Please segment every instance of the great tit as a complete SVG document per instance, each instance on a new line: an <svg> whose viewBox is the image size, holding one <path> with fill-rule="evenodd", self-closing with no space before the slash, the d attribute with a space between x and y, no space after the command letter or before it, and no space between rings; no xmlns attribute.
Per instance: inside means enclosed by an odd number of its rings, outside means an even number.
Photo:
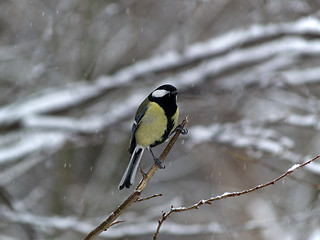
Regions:
<svg viewBox="0 0 320 240"><path fill-rule="evenodd" d="M151 149L152 148L162 143L173 133L176 128L179 115L179 110L176 104L176 102L178 91L174 86L167 84L159 87L149 94L149 96L142 102L137 110L132 128L130 141L129 152L131 155L128 165L119 185L119 189L128 188L134 183L135 176L142 156L145 149L148 149L151 153L155 162L160 168L164 168L161 164L160 160L156 158Z"/></svg>

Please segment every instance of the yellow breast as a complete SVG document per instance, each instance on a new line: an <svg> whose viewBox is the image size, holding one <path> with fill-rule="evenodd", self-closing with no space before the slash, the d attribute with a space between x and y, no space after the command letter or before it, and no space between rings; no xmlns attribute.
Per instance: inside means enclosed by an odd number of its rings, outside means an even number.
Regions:
<svg viewBox="0 0 320 240"><path fill-rule="evenodd" d="M137 143L138 144L144 147L147 147L157 141L161 141L163 135L167 127L167 118L165 115L164 111L158 104L154 102L150 102L149 107L142 119L136 131L135 135Z"/></svg>

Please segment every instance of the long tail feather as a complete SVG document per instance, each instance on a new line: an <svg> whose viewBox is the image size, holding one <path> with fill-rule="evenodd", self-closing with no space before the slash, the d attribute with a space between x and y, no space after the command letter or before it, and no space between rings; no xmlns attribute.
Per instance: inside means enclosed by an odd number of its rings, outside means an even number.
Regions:
<svg viewBox="0 0 320 240"><path fill-rule="evenodd" d="M141 158L144 151L144 148L136 147L134 151L131 156L129 163L123 176L118 187L120 190L124 188L124 187L129 188L134 182L135 177Z"/></svg>

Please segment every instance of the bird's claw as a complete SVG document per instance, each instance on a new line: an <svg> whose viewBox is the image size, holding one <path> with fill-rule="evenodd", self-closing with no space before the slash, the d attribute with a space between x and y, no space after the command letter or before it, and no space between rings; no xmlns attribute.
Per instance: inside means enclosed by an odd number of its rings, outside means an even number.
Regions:
<svg viewBox="0 0 320 240"><path fill-rule="evenodd" d="M182 125L178 125L176 128L176 130L180 130L181 132L181 134L186 135L188 133L188 129L184 128Z"/></svg>
<svg viewBox="0 0 320 240"><path fill-rule="evenodd" d="M165 167L162 163L158 158L154 158L154 161L157 166L161 169L164 169Z"/></svg>

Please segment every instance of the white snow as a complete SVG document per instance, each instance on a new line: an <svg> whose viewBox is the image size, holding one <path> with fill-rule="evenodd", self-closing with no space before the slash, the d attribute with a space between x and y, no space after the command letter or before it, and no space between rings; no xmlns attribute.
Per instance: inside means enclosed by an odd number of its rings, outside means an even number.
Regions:
<svg viewBox="0 0 320 240"><path fill-rule="evenodd" d="M300 115L295 114L288 116L286 119L286 123L299 126L305 126L303 127L310 126L317 126L317 124L319 121L315 115L311 114L305 115Z"/></svg>
<svg viewBox="0 0 320 240"><path fill-rule="evenodd" d="M286 149L294 147L294 142L290 139L288 137L279 135L277 132L271 129L266 129L262 127L252 126L250 122L244 121L239 124L230 124L232 123L221 124L215 123L207 127L203 126L196 126L189 129L191 142L191 145L197 144L201 144L202 142L213 141L226 144L229 144L235 147L242 148L248 148L252 147L259 150L275 154L283 153Z"/></svg>
<svg viewBox="0 0 320 240"><path fill-rule="evenodd" d="M223 194L218 197L222 197L220 198L227 196L231 194L230 192L224 192Z"/></svg>
<svg viewBox="0 0 320 240"><path fill-rule="evenodd" d="M245 43L275 36L280 35L287 35L294 34L298 35L310 33L315 34L320 34L320 22L317 18L309 16L290 23L277 24L261 25L254 25L247 29L238 30L232 31L218 37L214 38L202 43L197 43L188 48L185 52L185 57L190 58L197 58L210 55L217 54L227 51Z"/></svg>
<svg viewBox="0 0 320 240"><path fill-rule="evenodd" d="M202 126L200 125L189 128L189 134L190 140L188 143L188 147L190 147L207 142L216 142L233 146L234 147L255 150L252 152L248 151L249 154L256 154L256 151L260 151L273 154L274 156L278 156L294 163L305 160L306 161L310 160L313 156L304 156L292 151L295 145L292 139L281 135L277 132L271 129L266 129L263 127L255 127L248 121L243 121L241 124L235 124L227 123L223 124L215 123L209 126ZM320 163L316 162L313 162L305 166L305 169L315 174L320 175ZM301 165L295 164L287 171L292 171Z"/></svg>
<svg viewBox="0 0 320 240"><path fill-rule="evenodd" d="M300 164L294 164L294 165L290 167L287 171L287 172L291 172L298 168L299 166L300 168Z"/></svg>
<svg viewBox="0 0 320 240"><path fill-rule="evenodd" d="M92 115L88 117L84 117L78 119L70 117L59 117L47 115L30 115L25 117L22 123L27 128L38 128L66 130L71 131L87 133L95 133L100 131L106 127L114 123L120 119L125 117L129 114L132 113L132 109L136 108L143 98L142 94L133 94L126 97L124 101L111 105L105 115Z"/></svg>
<svg viewBox="0 0 320 240"><path fill-rule="evenodd" d="M301 85L306 84L319 83L320 81L320 68L316 67L317 68L311 68L295 70L288 71L284 71L282 74L284 79L283 82L292 85Z"/></svg>
<svg viewBox="0 0 320 240"><path fill-rule="evenodd" d="M95 86L77 85L73 85L64 89L47 90L37 95L35 95L24 101L19 103L14 103L8 106L0 108L0 123L5 124L9 124L22 118L28 115L39 113L52 112L50 111L62 110L91 98L92 97L97 95L102 90Z"/></svg>
<svg viewBox="0 0 320 240"><path fill-rule="evenodd" d="M220 125L218 124L212 124L211 126L207 127L198 125L191 128L188 133L194 144L197 144L208 141L214 136L216 135L220 128Z"/></svg>

